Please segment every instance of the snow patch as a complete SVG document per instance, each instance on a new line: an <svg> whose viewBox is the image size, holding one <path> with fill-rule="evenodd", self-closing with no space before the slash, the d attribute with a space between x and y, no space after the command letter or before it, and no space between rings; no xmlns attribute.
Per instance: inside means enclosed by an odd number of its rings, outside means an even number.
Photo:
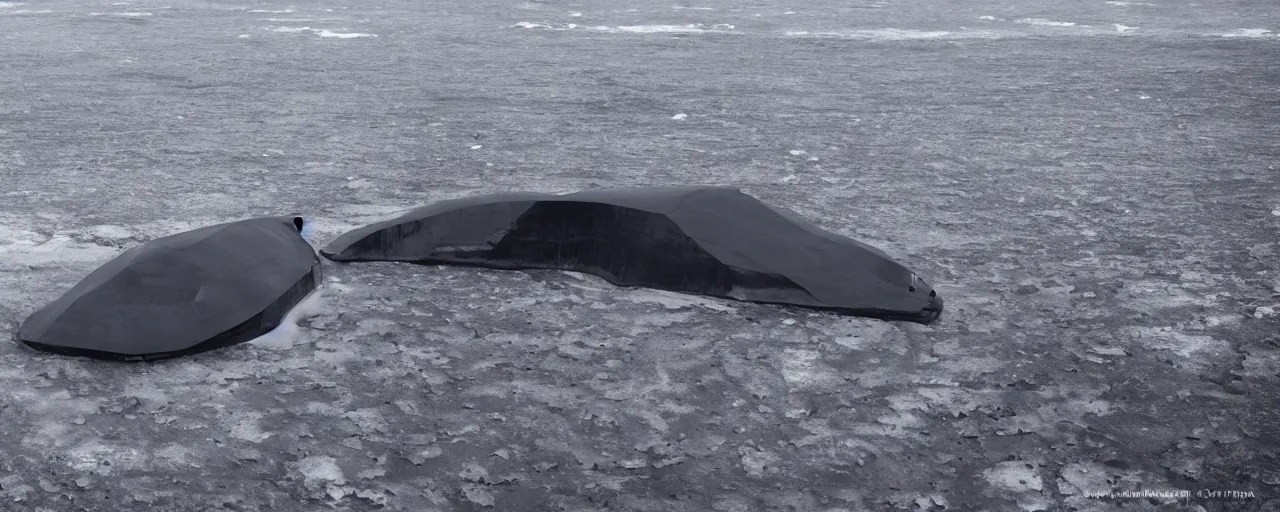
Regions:
<svg viewBox="0 0 1280 512"><path fill-rule="evenodd" d="M1206 335L1192 335L1180 332L1167 328L1145 327L1133 327L1126 329L1128 335L1135 339L1140 347L1147 349L1167 350L1190 361L1196 366L1206 363L1210 356L1216 354L1225 354L1231 352L1230 343Z"/></svg>
<svg viewBox="0 0 1280 512"><path fill-rule="evenodd" d="M1077 25L1073 22L1065 22L1055 21L1039 18L1025 18L1014 21L1018 23L1040 26L1065 27L1072 27Z"/></svg>
<svg viewBox="0 0 1280 512"><path fill-rule="evenodd" d="M1113 24L1113 25L1117 31L1122 33L1138 29L1139 27L1128 26L1120 24Z"/></svg>
<svg viewBox="0 0 1280 512"><path fill-rule="evenodd" d="M665 309L676 310L696 306L720 312L736 313L737 308L731 307L706 297L692 295L688 295L670 291L650 289L634 289L622 294L618 299L638 303L648 302L662 305Z"/></svg>
<svg viewBox="0 0 1280 512"><path fill-rule="evenodd" d="M1221 37L1232 38L1255 38L1276 37L1280 37L1280 34L1273 33L1271 30L1265 29L1239 29L1230 33L1221 34Z"/></svg>
<svg viewBox="0 0 1280 512"><path fill-rule="evenodd" d="M671 117L672 120L684 120L688 118L688 115L685 113L678 113Z"/></svg>
<svg viewBox="0 0 1280 512"><path fill-rule="evenodd" d="M735 29L734 25L721 24L713 25L708 27L702 24L689 24L687 25L642 25L618 26L613 30L619 32L648 34L659 33L698 33L721 32Z"/></svg>
<svg viewBox="0 0 1280 512"><path fill-rule="evenodd" d="M712 25L700 24L672 25L637 25L615 26L596 26L586 27L575 24L553 24L522 21L510 26L514 28L552 30L559 31L581 29L610 33L653 34L665 33L688 34L723 33L728 33L735 30L736 26L728 24L716 24Z"/></svg>
<svg viewBox="0 0 1280 512"><path fill-rule="evenodd" d="M275 27L268 29L274 32L293 33L310 32L322 37L346 39L354 38L373 37L377 37L376 35L363 33L352 33L334 32L328 29L316 29L309 27Z"/></svg>
<svg viewBox="0 0 1280 512"><path fill-rule="evenodd" d="M983 477L994 486L1003 489L1014 492L1039 492L1043 490L1043 482L1036 470L1027 463L1022 461L1006 461L988 469L983 472Z"/></svg>
<svg viewBox="0 0 1280 512"><path fill-rule="evenodd" d="M90 243L77 242L67 232L59 232L47 237L35 232L19 229L10 225L0 224L0 271L22 271L29 267L56 264L96 263L101 262L118 253L118 249Z"/></svg>
<svg viewBox="0 0 1280 512"><path fill-rule="evenodd" d="M133 232L124 227L113 225L96 225L90 227L85 230L88 234L101 239L113 241L121 241L129 239L134 236Z"/></svg>
<svg viewBox="0 0 1280 512"><path fill-rule="evenodd" d="M835 373L832 368L823 363L821 353L815 350L793 349L784 349L779 356L779 371L787 383L794 386L803 387L813 386L819 387L834 385L843 379Z"/></svg>
<svg viewBox="0 0 1280 512"><path fill-rule="evenodd" d="M229 430L229 436L236 439L253 443L259 443L270 438L272 434L262 430L259 421L261 417L261 413L254 413L245 416L235 423Z"/></svg>
<svg viewBox="0 0 1280 512"><path fill-rule="evenodd" d="M369 37L377 37L376 35L364 33L345 33L333 32L326 29L322 29L315 33L321 37L328 37L345 39Z"/></svg>
<svg viewBox="0 0 1280 512"><path fill-rule="evenodd" d="M328 290L332 285L325 283L319 287L300 302L285 316L280 325L271 331L248 342L251 345L271 350L281 350L293 348L301 332L298 323L303 318L320 315L330 311L331 305L326 299Z"/></svg>
<svg viewBox="0 0 1280 512"><path fill-rule="evenodd" d="M341 469L336 463L336 459L328 456L308 456L297 463L297 470L304 478L308 484L316 484L333 483L342 486L346 481Z"/></svg>
<svg viewBox="0 0 1280 512"><path fill-rule="evenodd" d="M921 40L944 39L973 38L992 38L996 37L994 33L983 31L950 32L946 31L925 31L902 29L888 28L884 29L860 30L837 32L824 32L790 31L784 34L789 37L838 38L849 39L891 41L898 40Z"/></svg>

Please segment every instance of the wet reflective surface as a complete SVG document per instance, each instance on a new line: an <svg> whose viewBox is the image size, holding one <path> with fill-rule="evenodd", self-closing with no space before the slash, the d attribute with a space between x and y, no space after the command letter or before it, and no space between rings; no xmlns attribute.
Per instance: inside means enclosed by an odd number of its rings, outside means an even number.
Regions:
<svg viewBox="0 0 1280 512"><path fill-rule="evenodd" d="M928 283L878 249L819 228L790 212L772 207L736 189L727 187L647 187L591 190L564 195L532 194L504 194L471 197L425 206L394 220L374 224L343 235L321 252L334 261L399 261L426 264L461 264L503 269L557 269L591 273L617 285L648 287L757 302L785 304L824 309L860 316L930 322L941 314L943 301Z"/></svg>
<svg viewBox="0 0 1280 512"><path fill-rule="evenodd" d="M53 353L117 360L153 360L198 353L251 340L274 329L291 308L318 286L322 271L314 251L299 235L303 219L295 217L265 217L217 225L160 238L128 250L91 273L65 294L28 317L17 335L26 346Z"/></svg>

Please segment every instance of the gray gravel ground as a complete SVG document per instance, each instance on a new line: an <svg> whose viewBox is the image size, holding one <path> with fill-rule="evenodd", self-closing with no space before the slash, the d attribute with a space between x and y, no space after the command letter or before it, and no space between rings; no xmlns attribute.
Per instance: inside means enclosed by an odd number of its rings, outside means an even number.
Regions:
<svg viewBox="0 0 1280 512"><path fill-rule="evenodd" d="M551 272L504 272L382 264L325 267L332 279L289 328L260 343L157 364L113 364L42 355L5 343L0 351L0 510L310 511L314 510L507 511L1280 510L1280 160L1280 6L1268 1L810 1L450 2L38 1L0 2L0 327L15 332L20 320L125 246L195 226L264 214L304 213L316 221L313 244L408 206L478 192L683 183L731 184L887 251L938 283L949 309L939 323L925 327L609 286L597 278ZM1173 493L1146 499L1087 495L1110 491Z"/></svg>

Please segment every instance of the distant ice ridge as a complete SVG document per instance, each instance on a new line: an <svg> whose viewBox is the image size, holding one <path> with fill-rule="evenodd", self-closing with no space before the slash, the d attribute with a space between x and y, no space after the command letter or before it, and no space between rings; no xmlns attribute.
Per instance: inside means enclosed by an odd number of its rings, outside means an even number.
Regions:
<svg viewBox="0 0 1280 512"><path fill-rule="evenodd" d="M1072 27L1077 25L1073 22L1063 22L1037 18L1025 18L1023 19L1016 20L1017 23L1027 24L1041 26L1066 27Z"/></svg>
<svg viewBox="0 0 1280 512"><path fill-rule="evenodd" d="M376 35L363 33L352 33L334 32L328 29L316 29L309 27L276 27L268 29L275 32L293 33L310 32L323 37L339 38L343 39L369 37L377 37Z"/></svg>
<svg viewBox="0 0 1280 512"><path fill-rule="evenodd" d="M795 31L785 32L786 36L793 37L834 38L870 40L919 40L942 39L979 38L993 38L997 37L996 33L984 31L963 31L959 32L939 31L925 31L902 29L888 28L884 29L857 30L833 32L819 32Z"/></svg>
<svg viewBox="0 0 1280 512"><path fill-rule="evenodd" d="M692 33L721 32L733 30L734 25L722 24L713 25L709 27L701 24L691 24L689 25L645 25L623 26L615 27L615 31L635 33Z"/></svg>
<svg viewBox="0 0 1280 512"><path fill-rule="evenodd" d="M605 26L586 26L575 24L558 24L527 22L517 22L511 28L554 30L558 31L569 30L586 30L610 33L633 33L640 34L673 33L693 34L708 33L729 33L735 30L736 26L728 24L649 25Z"/></svg>
<svg viewBox="0 0 1280 512"><path fill-rule="evenodd" d="M1236 31L1229 33L1221 34L1221 37L1234 38L1253 38L1276 37L1280 37L1280 34L1272 32L1271 30L1265 29L1237 29Z"/></svg>

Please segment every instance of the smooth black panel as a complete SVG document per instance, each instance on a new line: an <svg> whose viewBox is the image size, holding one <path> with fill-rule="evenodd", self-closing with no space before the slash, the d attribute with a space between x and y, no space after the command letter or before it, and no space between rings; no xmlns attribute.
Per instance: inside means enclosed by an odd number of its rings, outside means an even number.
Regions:
<svg viewBox="0 0 1280 512"><path fill-rule="evenodd" d="M759 302L788 304L831 310L861 316L929 322L940 316L943 301L926 281L878 249L821 229L786 209L770 206L736 189L724 187L655 187L594 190L564 195L516 194L471 197L418 208L400 217L345 233L320 252L334 261L399 261L428 264L451 263L506 269L533 268L574 270L593 274L619 285L642 286Z"/></svg>
<svg viewBox="0 0 1280 512"><path fill-rule="evenodd" d="M29 316L18 331L19 340L31 347L49 352L115 360L152 360L206 351L248 341L274 329L291 309L321 283L321 264L313 249L300 235L302 220L296 217L264 217L208 227L159 238L128 250L89 274L61 297Z"/></svg>

